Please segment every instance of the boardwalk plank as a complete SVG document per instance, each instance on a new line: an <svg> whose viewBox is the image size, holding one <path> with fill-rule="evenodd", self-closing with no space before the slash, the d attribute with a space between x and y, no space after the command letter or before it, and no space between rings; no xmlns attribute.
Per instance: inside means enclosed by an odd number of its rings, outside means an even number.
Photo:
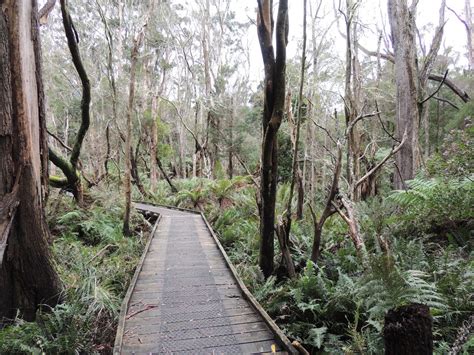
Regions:
<svg viewBox="0 0 474 355"><path fill-rule="evenodd" d="M235 354L268 353L273 351L285 353L295 353L282 334L275 330L275 326L256 304L249 302L249 295L244 293L245 288L235 276L235 269L228 265L228 260L217 241L201 216L197 214L143 204L135 204L138 209L159 213L161 218L153 238L150 242L130 290L126 306L123 310L114 353L203 354Z"/></svg>

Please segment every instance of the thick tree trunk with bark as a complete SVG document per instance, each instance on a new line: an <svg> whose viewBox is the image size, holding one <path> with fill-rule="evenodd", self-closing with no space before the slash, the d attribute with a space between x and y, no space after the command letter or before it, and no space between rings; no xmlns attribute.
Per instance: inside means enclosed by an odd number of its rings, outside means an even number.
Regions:
<svg viewBox="0 0 474 355"><path fill-rule="evenodd" d="M432 318L428 306L421 304L410 304L389 311L385 317L385 322L383 332L385 347L385 355L429 355L433 354Z"/></svg>
<svg viewBox="0 0 474 355"><path fill-rule="evenodd" d="M20 0L2 0L2 11L0 11L0 81L3 85L0 94L0 250L5 247L4 254L0 253L0 322L14 318L18 310L23 319L33 320L40 304L55 305L58 299L60 282L51 262L47 243L48 231L44 216L43 196L45 196L47 168L45 164L47 158L45 122L41 72L41 62L36 1Z"/></svg>
<svg viewBox="0 0 474 355"><path fill-rule="evenodd" d="M398 169L395 173L394 180L395 189L402 189L406 180L413 179L419 164L418 150L419 115L417 97L418 99L418 76L416 62L415 23L415 5L409 8L405 0L388 0L388 11L393 43L395 63L395 76L397 92L396 113L396 133L400 141L405 131L408 133L408 140L395 157Z"/></svg>

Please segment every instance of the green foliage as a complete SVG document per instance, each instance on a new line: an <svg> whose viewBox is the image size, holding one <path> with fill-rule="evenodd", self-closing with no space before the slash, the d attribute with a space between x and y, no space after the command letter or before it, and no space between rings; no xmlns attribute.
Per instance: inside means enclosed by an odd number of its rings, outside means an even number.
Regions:
<svg viewBox="0 0 474 355"><path fill-rule="evenodd" d="M238 187L240 185L246 184L248 182L248 178L244 176L238 176L231 179L222 179L213 181L209 186L209 190L217 201L221 207L225 200L230 200L234 192Z"/></svg>
<svg viewBox="0 0 474 355"><path fill-rule="evenodd" d="M49 353L63 353L65 352L78 354L86 352L91 350L90 337L91 334L82 327L86 326L90 327L92 324L85 322L79 308L74 304L62 304L44 313L38 313L36 322L30 323L17 319L14 326L9 326L0 332L0 353L42 354Z"/></svg>
<svg viewBox="0 0 474 355"><path fill-rule="evenodd" d="M448 177L457 177L472 176L474 173L474 155L473 151L474 143L474 125L468 122L463 129L452 129L447 135L442 145L439 153L437 153L429 160L427 165L428 171L431 175L442 175Z"/></svg>
<svg viewBox="0 0 474 355"><path fill-rule="evenodd" d="M278 175L279 181L286 182L290 182L292 175L292 165L293 153L292 143L289 135L283 132L285 128L282 124L282 130L279 131L277 135L278 145Z"/></svg>
<svg viewBox="0 0 474 355"><path fill-rule="evenodd" d="M323 252L318 266L308 263L299 273L295 280L279 280L275 276L264 281L257 266L258 252L258 215L256 210L254 189L249 186L237 189L238 193L227 193L231 185L230 181L215 181L213 189L209 187L210 196L220 196L219 190L232 200L231 208L219 209L218 200L210 198L206 211L210 214L215 229L243 280L259 301L291 338L297 339L309 349L317 349L326 353L362 353L377 354L383 352L383 342L381 332L385 313L391 308L413 302L420 302L429 305L435 320L435 336L438 350L454 341L457 329L473 308L469 290L472 286L472 267L454 246L443 250L441 256L439 248L434 252L429 240L418 237L405 238L409 226L416 225L421 236L436 220L442 225L446 219L455 217L466 218L467 212L465 197L462 202L459 195L466 195L471 188L466 181L448 182L443 179L417 179L410 183L411 190L407 192L394 192L390 199L376 199L357 205L358 214L369 251L369 264L364 268L347 237L347 225L335 215L326 222L323 238ZM293 253L297 265L304 264L311 246L312 229L309 216L301 221L293 221L291 239L293 243ZM283 213L286 206L288 186L280 185L277 198L277 214ZM389 256L381 254L376 235L382 235L391 242ZM439 211L442 203L450 205L448 212ZM428 222L417 217L421 213ZM275 262L279 262L278 251Z"/></svg>
<svg viewBox="0 0 474 355"><path fill-rule="evenodd" d="M93 205L86 210L74 207L67 203L61 204L63 209L60 213L56 212L49 216L50 224L54 224L53 232L57 234L52 249L58 271L64 286L64 302L50 310L45 310L38 313L36 322L29 323L18 319L10 326L0 331L0 353L94 353L110 351L114 338L120 306L145 242L141 239L124 237L121 232L122 209L119 202L103 194L97 194ZM136 215L132 224L136 230L141 219Z"/></svg>
<svg viewBox="0 0 474 355"><path fill-rule="evenodd" d="M408 182L409 190L395 191L388 198L403 209L396 219L400 220L403 224L405 230L419 230L433 233L443 231L450 233L456 238L463 229L474 217L474 213L472 207L474 204L474 183L472 179L468 177L460 179L453 178L448 180L443 178L433 178L429 179L418 177Z"/></svg>
<svg viewBox="0 0 474 355"><path fill-rule="evenodd" d="M206 200L207 192L202 182L200 182L198 186L190 189L180 189L176 196L177 201L179 206L182 206L190 208L196 208L201 206Z"/></svg>
<svg viewBox="0 0 474 355"><path fill-rule="evenodd" d="M447 309L446 302L438 292L435 285L427 281L429 275L425 272L417 270L409 270L403 271L399 269L390 257L382 256L373 259L371 263L371 270L361 280L361 284L357 291L359 300L364 300L364 305L372 325L376 322L380 322L377 328L381 329L383 317L388 310L403 305L411 303L422 303L431 307L433 312L445 311ZM372 297L373 294L377 294L377 298Z"/></svg>

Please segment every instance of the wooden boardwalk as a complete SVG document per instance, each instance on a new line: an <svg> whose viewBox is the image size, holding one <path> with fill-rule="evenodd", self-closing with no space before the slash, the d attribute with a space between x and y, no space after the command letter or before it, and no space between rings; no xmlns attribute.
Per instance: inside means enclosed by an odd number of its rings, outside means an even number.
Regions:
<svg viewBox="0 0 474 355"><path fill-rule="evenodd" d="M140 210L159 214L160 216L128 291L122 307L114 350L114 354L166 354L175 353L198 354L298 354L288 340L258 304L238 278L224 251L204 217L197 213L137 203L136 208Z"/></svg>

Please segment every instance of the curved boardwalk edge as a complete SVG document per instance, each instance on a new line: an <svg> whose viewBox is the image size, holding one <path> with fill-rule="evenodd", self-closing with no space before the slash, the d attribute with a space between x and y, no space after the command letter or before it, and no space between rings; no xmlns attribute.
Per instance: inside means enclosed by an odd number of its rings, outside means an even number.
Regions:
<svg viewBox="0 0 474 355"><path fill-rule="evenodd" d="M125 296L122 302L121 307L114 346L113 354L118 354L121 352L124 330L124 325L128 308L132 294L138 279L138 277L143 267L144 262L152 241L157 228L161 218L160 214L156 214L157 218L154 224L148 240L136 268L133 276L130 283Z"/></svg>
<svg viewBox="0 0 474 355"><path fill-rule="evenodd" d="M152 232L136 270L122 305L116 339L114 349L114 354L130 351L130 342L124 342L124 334L126 334L125 339L130 339L130 322L137 324L137 319L127 321L134 313L128 314L136 301L136 294L133 299L135 300L130 303L141 272L149 251L153 254L156 249L156 244L150 249L153 240L157 238L169 238L161 235L164 229L170 236L169 226L170 216L178 213L181 217L187 219L182 212L189 213L190 218L195 221L196 225L194 233L203 233L207 234L207 245L214 245L215 255L219 254L222 261L222 267L227 268L228 281L232 280L233 287L240 292L240 299L247 304L247 309L252 311L258 319L262 327L265 325L269 336L273 336L273 340L281 350L277 353L285 352L291 354L298 354L298 352L284 334L256 300L239 277L236 269L232 264L217 236L202 212L171 206L165 206L156 204L148 203L135 202L135 208L142 211L158 214L162 213L166 216L165 221L159 216L153 228ZM150 264L148 261L144 269L144 274L150 271ZM144 291L142 281L138 281L142 287L138 286L138 294ZM161 299L164 294L156 293L156 300ZM168 306L165 301L162 309L165 310ZM205 338L215 336L210 334L204 334ZM228 347L228 351L234 351L235 348ZM160 286L161 290L166 290L165 286ZM265 350L263 353L271 353L272 351ZM175 218L174 223L181 224ZM226 353L224 346L222 349L222 353ZM141 326L146 326L140 319ZM177 241L173 235L171 240ZM161 227L157 227L161 221L162 223ZM173 212L169 210L182 211L180 212ZM150 261L157 260L151 257ZM164 277L167 272L159 277ZM275 349L272 344L272 350L275 351ZM179 347L175 350L179 353ZM159 274L159 269L155 271ZM176 264L170 268L176 267ZM141 341L137 334L139 342ZM169 255L168 251L165 255ZM156 337L159 338L159 333ZM167 211L172 214L169 215ZM177 233L183 233L178 231ZM201 238L196 236L195 238ZM201 220L201 222L196 221Z"/></svg>
<svg viewBox="0 0 474 355"><path fill-rule="evenodd" d="M240 278L236 269L233 265L218 238L207 219L202 212L200 213L210 233L222 254L225 260L227 265L231 272L238 286L247 300L254 308L260 315L273 333L276 337L282 344L286 351L292 354L300 354L293 346L289 340L286 336L258 302L252 294L248 289Z"/></svg>

